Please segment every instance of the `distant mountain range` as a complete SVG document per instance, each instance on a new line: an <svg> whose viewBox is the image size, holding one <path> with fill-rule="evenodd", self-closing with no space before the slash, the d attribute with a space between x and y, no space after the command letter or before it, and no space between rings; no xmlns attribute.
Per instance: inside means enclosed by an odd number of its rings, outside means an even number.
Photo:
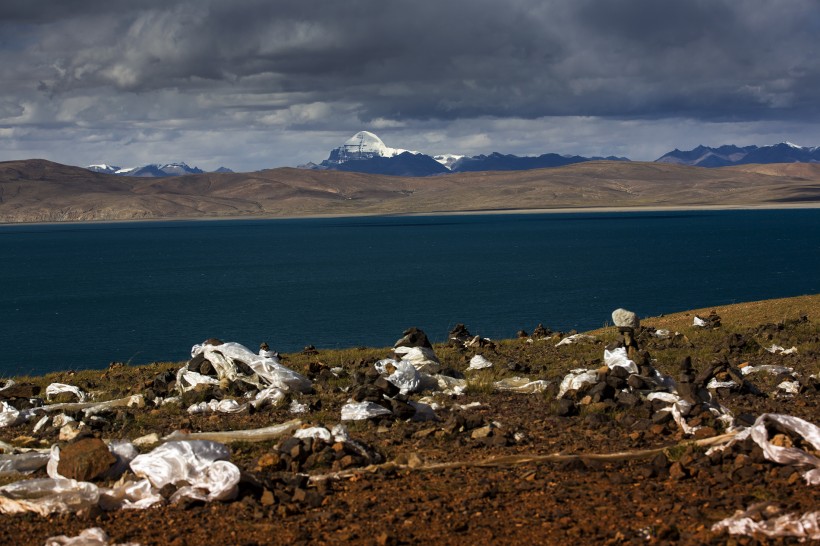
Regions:
<svg viewBox="0 0 820 546"><path fill-rule="evenodd" d="M349 139L339 147L331 150L329 158L318 164L311 163L298 167L307 169L330 170L401 176L426 176L458 172L501 171L521 171L541 168L556 167L593 160L610 160L629 161L625 158L568 156L550 153L534 157L525 157L495 153L470 157L456 154L446 154L431 156L422 153L387 147L377 135L367 131L361 131Z"/></svg>
<svg viewBox="0 0 820 546"><path fill-rule="evenodd" d="M129 177L98 173L41 160L0 162L0 223L154 219L167 218L287 217L326 215L353 215L566 209L659 208L794 206L820 204L820 163L795 163L767 165L743 165L714 169L660 163L617 161L585 162L547 169L523 171L466 172L432 177L405 177L322 170L282 168L249 173L208 173L171 177Z"/></svg>
<svg viewBox="0 0 820 546"><path fill-rule="evenodd" d="M192 174L201 174L206 172L196 167L191 167L183 162L178 163L160 164L150 164L138 167L126 168L105 164L91 165L85 168L91 171L106 174L113 174L122 176L141 177L150 177L155 178L177 176ZM220 168L212 172L223 173L230 173L234 171L221 166Z"/></svg>
<svg viewBox="0 0 820 546"><path fill-rule="evenodd" d="M713 148L700 145L691 151L681 151L676 149L659 158L655 162L705 167L721 167L748 164L797 163L820 163L820 147L803 147L787 142L774 145L759 147L754 145L743 147L728 145Z"/></svg>
<svg viewBox="0 0 820 546"><path fill-rule="evenodd" d="M519 156L495 152L488 155L467 156L449 153L432 156L415 151L388 147L376 134L362 130L330 152L328 158L318 164L310 162L297 168L312 170L330 170L394 176L419 177L461 172L516 171L559 167L596 160L631 161L624 157L589 157L548 153L537 156ZM712 168L750 164L797 163L820 163L820 147L803 147L787 142L766 146L744 146L726 145L715 148L701 145L689 151L674 150L657 159L656 163L661 163ZM182 163L152 164L130 168L123 168L106 164L92 165L85 168L94 172L124 176L157 178L204 173L201 169ZM230 169L221 166L215 173L233 173Z"/></svg>

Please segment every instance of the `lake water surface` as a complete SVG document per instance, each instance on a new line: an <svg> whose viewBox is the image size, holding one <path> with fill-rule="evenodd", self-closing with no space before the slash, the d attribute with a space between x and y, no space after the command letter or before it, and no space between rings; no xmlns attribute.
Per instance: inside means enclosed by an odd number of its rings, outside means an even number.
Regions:
<svg viewBox="0 0 820 546"><path fill-rule="evenodd" d="M820 209L793 210L532 214L279 220L245 220L55 225L0 226L0 376L65 369L101 368L113 361L138 363L189 359L191 346L213 336L255 348L264 340L279 352L293 352L311 344L319 348L391 345L410 326L422 327L434 341L441 341L455 324L463 321L471 332L494 338L513 337L518 329L530 331L540 322L554 330L589 329L602 326L616 307L626 307L643 316L729 303L820 292Z"/></svg>

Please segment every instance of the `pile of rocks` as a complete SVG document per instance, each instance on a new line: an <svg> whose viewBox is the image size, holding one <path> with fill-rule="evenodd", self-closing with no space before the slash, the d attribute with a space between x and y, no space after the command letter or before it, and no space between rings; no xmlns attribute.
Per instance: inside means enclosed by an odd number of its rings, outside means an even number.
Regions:
<svg viewBox="0 0 820 546"><path fill-rule="evenodd" d="M373 447L336 436L326 435L322 437L318 435L304 436L295 435L282 440L272 452L263 455L257 460L255 468L257 472L264 473L279 471L298 473L306 472L317 469L330 469L335 471L381 463L385 458Z"/></svg>

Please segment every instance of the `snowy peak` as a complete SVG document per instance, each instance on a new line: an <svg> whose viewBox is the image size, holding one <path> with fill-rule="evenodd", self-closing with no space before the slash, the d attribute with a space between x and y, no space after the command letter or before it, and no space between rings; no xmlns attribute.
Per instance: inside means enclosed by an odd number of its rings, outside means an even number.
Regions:
<svg viewBox="0 0 820 546"><path fill-rule="evenodd" d="M339 147L331 151L330 156L321 164L326 167L329 167L346 163L350 161L370 160L376 158L392 158L409 151L403 149L389 148L376 134L366 131L360 131L347 140ZM413 154L418 154L418 152L409 152Z"/></svg>
<svg viewBox="0 0 820 546"><path fill-rule="evenodd" d="M144 177L160 177L179 176L189 174L200 174L205 172L196 167L191 167L183 162L174 162L176 163L158 164L149 164L144 166L123 168L116 166L105 164L90 165L85 168L91 171L108 174L113 174L121 176Z"/></svg>

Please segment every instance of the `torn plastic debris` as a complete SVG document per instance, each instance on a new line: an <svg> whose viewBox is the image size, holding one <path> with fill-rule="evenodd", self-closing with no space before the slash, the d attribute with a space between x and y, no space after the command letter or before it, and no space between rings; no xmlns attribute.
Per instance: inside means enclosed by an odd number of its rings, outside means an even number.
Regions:
<svg viewBox="0 0 820 546"><path fill-rule="evenodd" d="M433 374L437 373L441 369L441 365L433 349L426 347L412 347L400 346L394 348L394 353L403 361L409 362L417 371Z"/></svg>
<svg viewBox="0 0 820 546"><path fill-rule="evenodd" d="M226 446L218 442L199 440L170 441L145 454L138 455L130 464L132 471L139 477L147 478L155 488L161 489L167 485L182 486L170 497L170 502L175 503L184 499L208 501L233 499L237 494L240 475L239 469L227 459L231 456Z"/></svg>
<svg viewBox="0 0 820 546"><path fill-rule="evenodd" d="M307 413L309 408L306 404L300 403L296 399L292 400L288 412L296 414L303 413Z"/></svg>
<svg viewBox="0 0 820 546"><path fill-rule="evenodd" d="M707 389L728 388L732 388L739 387L739 384L733 380L721 381L714 377L713 377L706 386Z"/></svg>
<svg viewBox="0 0 820 546"><path fill-rule="evenodd" d="M610 351L605 349L604 354L604 361L610 370L616 367L621 367L626 369L630 374L638 374L639 372L638 366L631 360L627 357L627 351L625 347L619 347Z"/></svg>
<svg viewBox="0 0 820 546"><path fill-rule="evenodd" d="M34 408L22 410L18 410L5 401L0 401L0 428L17 425L28 421L35 415L40 408Z"/></svg>
<svg viewBox="0 0 820 546"><path fill-rule="evenodd" d="M802 474L808 485L820 485L820 458L794 447L779 447L769 441L768 425L775 430L783 431L800 436L816 450L820 450L820 427L797 417L787 415L766 413L759 416L753 425L737 434L733 440L725 445L712 450L721 450L749 437L762 449L766 459L782 464L804 465L813 468Z"/></svg>
<svg viewBox="0 0 820 546"><path fill-rule="evenodd" d="M205 402L201 402L197 404L193 404L186 409L189 414L220 413L230 414L239 413L247 409L247 405L241 405L235 400L231 399L215 400L216 399Z"/></svg>
<svg viewBox="0 0 820 546"><path fill-rule="evenodd" d="M46 389L46 396L49 401L54 396L64 393L70 393L75 395L80 403L86 402L87 398L86 394L81 390L78 387L59 383L51 383Z"/></svg>
<svg viewBox="0 0 820 546"><path fill-rule="evenodd" d="M781 391L787 394L798 394L799 392L800 386L799 382L795 381L784 381L778 384L776 388Z"/></svg>
<svg viewBox="0 0 820 546"><path fill-rule="evenodd" d="M598 383L598 373L594 370L588 370L584 368L577 368L571 370L562 380L557 397L559 399L563 397L565 393L571 390L578 390L588 384Z"/></svg>
<svg viewBox="0 0 820 546"><path fill-rule="evenodd" d="M446 375L438 374L432 377L436 380L438 388L442 393L450 395L462 395L466 389L467 383L465 379L454 378Z"/></svg>
<svg viewBox="0 0 820 546"><path fill-rule="evenodd" d="M50 457L48 452L29 451L24 453L14 454L0 454L0 474L29 474L45 467Z"/></svg>
<svg viewBox="0 0 820 546"><path fill-rule="evenodd" d="M192 360L201 357L209 362L217 373L217 384L221 381L234 382L240 380L261 389L267 386L273 386L285 391L305 392L311 389L311 382L305 377L282 365L275 353L263 350L263 354L255 354L239 343L229 342L216 345L208 343L193 346L191 352ZM183 392L191 389L201 382L212 383L213 378L188 370L187 366L179 370L177 376L177 388ZM254 373L251 375L242 372L240 368L244 369L248 368Z"/></svg>
<svg viewBox="0 0 820 546"><path fill-rule="evenodd" d="M549 382L542 380L531 381L527 378L516 377L505 378L494 383L493 385L496 390L503 391L508 391L529 394L539 393L545 391L549 384Z"/></svg>
<svg viewBox="0 0 820 546"><path fill-rule="evenodd" d="M811 512L801 515L790 513L759 521L754 519L772 507L767 503L760 503L751 507L745 511L739 510L732 516L716 523L711 527L711 531L716 533L726 530L729 534L750 536L761 535L772 538L781 537L793 537L812 540L820 540L820 511Z"/></svg>
<svg viewBox="0 0 820 546"><path fill-rule="evenodd" d="M699 426L691 426L686 422L685 418L694 406L693 404L683 399L677 393L661 392L651 392L646 397L648 401L660 400L665 402L670 405L657 411L666 411L670 412L674 420L685 434L691 434L703 427ZM731 413L728 409L721 405L706 401L702 401L703 406L719 420L725 424L727 429L731 428L734 424L734 419Z"/></svg>
<svg viewBox="0 0 820 546"><path fill-rule="evenodd" d="M595 336L584 334L577 334L571 335L559 341L555 346L557 347L561 346L568 345L580 342L593 341L596 339Z"/></svg>
<svg viewBox="0 0 820 546"><path fill-rule="evenodd" d="M493 364L483 356L477 354L471 358L469 365L468 370L477 370L489 368L493 366Z"/></svg>
<svg viewBox="0 0 820 546"><path fill-rule="evenodd" d="M360 420L364 420L381 416L392 415L392 411L373 402L368 401L356 402L350 401L341 408L341 421Z"/></svg>
<svg viewBox="0 0 820 546"><path fill-rule="evenodd" d="M70 479L62 479L44 478L40 479L19 481L0 487L0 513L7 514L14 514L28 512L33 512L44 516L52 513L76 511L97 505L99 498L99 490L97 486L89 482L80 482Z"/></svg>
<svg viewBox="0 0 820 546"><path fill-rule="evenodd" d="M109 544L109 537L105 531L96 527L83 530L77 537L70 537L62 535L51 537L46 540L45 546L140 546L140 543L125 543Z"/></svg>
<svg viewBox="0 0 820 546"><path fill-rule="evenodd" d="M707 322L703 319L700 317L696 315L693 320L693 326L698 327L703 327L707 326Z"/></svg>
<svg viewBox="0 0 820 546"><path fill-rule="evenodd" d="M794 346L788 349L785 348L776 344L773 344L769 347L765 348L767 352L774 354L787 355L796 354L798 349Z"/></svg>
<svg viewBox="0 0 820 546"><path fill-rule="evenodd" d="M398 361L391 359L384 359L375 363L374 367L380 374L386 374L389 370L388 366L393 367L393 372L386 377L388 381L400 389L401 394L408 394L419 390L421 383L421 376L418 370L410 361L404 360Z"/></svg>
<svg viewBox="0 0 820 546"><path fill-rule="evenodd" d="M790 367L774 365L766 365L750 366L742 366L740 370L743 376L753 373L762 372L767 372L773 375L784 374L794 374L794 369Z"/></svg>

